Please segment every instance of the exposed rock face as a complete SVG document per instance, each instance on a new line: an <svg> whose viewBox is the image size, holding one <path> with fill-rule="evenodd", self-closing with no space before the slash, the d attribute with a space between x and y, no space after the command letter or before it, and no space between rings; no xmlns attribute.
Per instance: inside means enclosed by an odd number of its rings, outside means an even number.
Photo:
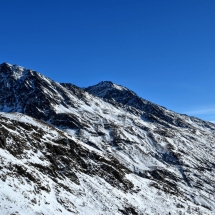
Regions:
<svg viewBox="0 0 215 215"><path fill-rule="evenodd" d="M1 157L0 161L1 165L0 171L1 187L7 188L7 193L0 192L5 201L9 201L10 204L1 204L0 211L14 212L12 208L7 211L9 205L18 207L21 213L24 208L18 206L20 195L23 200L22 203L29 213L37 205L39 209L34 211L39 213L45 203L47 204L46 213L50 213L55 214L61 211L65 214L70 214L71 211L75 211L79 214L72 202L76 198L80 195L76 193L83 189L82 195L87 195L92 198L88 192L96 192L97 188L95 189L90 188L84 189L83 183L90 183L90 187L94 184L89 182L87 177L91 178L97 182L97 177L101 180L104 185L112 187L126 193L133 190L133 184L124 176L131 172L115 159L109 156L104 156L104 154L90 147L86 147L80 142L61 131L51 126L40 121L24 115L16 113L2 113L0 116L1 123L0 130L1 134L5 134L6 140L6 144L0 147ZM10 196L10 192L15 192L13 196ZM86 205L91 203L86 200ZM71 197L64 202L67 197ZM8 189L7 186L13 187Z"/></svg>
<svg viewBox="0 0 215 215"><path fill-rule="evenodd" d="M146 120L150 121L151 122L156 122L165 126L168 127L171 125L184 128L189 127L189 124L185 121L183 120L183 116L179 118L179 114L175 114L174 112L170 111L163 107L155 104L144 99L139 97L137 94L123 86L117 85L111 82L107 81L103 81L95 85L84 89L91 94L99 97L110 103L115 104L122 104L126 109L128 111L135 113L135 110L139 110L144 112L142 112L142 117ZM210 126L208 122L205 126ZM201 123L205 123L202 120ZM135 109L130 109L132 108L130 107L135 108Z"/></svg>
<svg viewBox="0 0 215 215"><path fill-rule="evenodd" d="M6 214L127 214L215 214L215 125L196 118L178 114L138 97L135 93L124 87L108 82L102 82L97 85L84 89L71 84L60 84L51 80L36 72L14 65L3 63L0 67L0 121L0 195L2 200L0 211Z"/></svg>
<svg viewBox="0 0 215 215"><path fill-rule="evenodd" d="M49 121L55 125L59 125L60 120L61 125L72 128L77 128L82 127L81 122L73 115L61 113L58 113L58 108L61 106L67 108L71 107L75 109L76 105L74 99L76 96L73 90L73 96L70 93L71 88L68 90L57 83L32 70L28 70L18 66L13 66L3 63L0 67L0 99L1 111L20 112L45 121ZM80 96L84 93L80 93Z"/></svg>

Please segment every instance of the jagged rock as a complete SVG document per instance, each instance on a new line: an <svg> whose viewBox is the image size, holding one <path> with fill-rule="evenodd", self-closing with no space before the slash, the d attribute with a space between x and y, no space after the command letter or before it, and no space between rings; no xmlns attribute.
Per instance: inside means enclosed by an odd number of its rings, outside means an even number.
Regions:
<svg viewBox="0 0 215 215"><path fill-rule="evenodd" d="M215 124L195 118L176 113L138 97L135 93L126 88L111 82L102 82L97 85L84 89L71 84L60 84L34 71L17 66L4 63L0 65L0 128L0 195L1 201L0 210L2 214L24 213L35 214L129 214L213 214L215 210L215 156Z"/></svg>

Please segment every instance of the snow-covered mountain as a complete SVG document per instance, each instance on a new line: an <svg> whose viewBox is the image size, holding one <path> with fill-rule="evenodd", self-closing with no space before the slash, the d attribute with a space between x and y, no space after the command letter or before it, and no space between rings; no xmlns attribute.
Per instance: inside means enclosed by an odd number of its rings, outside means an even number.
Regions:
<svg viewBox="0 0 215 215"><path fill-rule="evenodd" d="M127 88L110 82L101 82L97 85L82 89L72 84L60 84L34 71L15 65L4 63L0 65L0 164L0 196L1 200L0 209L1 214L114 214L161 214L215 214L215 124L195 118L175 113L143 99Z"/></svg>

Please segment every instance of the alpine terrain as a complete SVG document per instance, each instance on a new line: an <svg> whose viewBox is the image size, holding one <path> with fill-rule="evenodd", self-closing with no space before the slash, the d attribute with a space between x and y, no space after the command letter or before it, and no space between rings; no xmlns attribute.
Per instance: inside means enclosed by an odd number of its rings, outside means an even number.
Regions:
<svg viewBox="0 0 215 215"><path fill-rule="evenodd" d="M73 214L86 215L180 215L188 214L197 215L215 215L215 124L192 117L174 112L143 99L133 92L125 87L106 81L101 82L96 85L85 88L81 88L69 83L58 83L33 70L26 69L20 66L3 63L0 67L0 199L0 215L69 215Z"/></svg>

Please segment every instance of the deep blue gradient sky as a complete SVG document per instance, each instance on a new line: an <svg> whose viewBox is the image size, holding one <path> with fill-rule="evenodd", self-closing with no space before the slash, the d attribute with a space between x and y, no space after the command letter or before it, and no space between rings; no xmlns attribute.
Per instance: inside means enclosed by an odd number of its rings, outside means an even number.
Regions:
<svg viewBox="0 0 215 215"><path fill-rule="evenodd" d="M9 0L0 2L0 61L23 66L38 71L43 74L58 82L69 82L83 87L95 84L103 80L109 80L121 85L128 87L144 98L178 112L196 116L209 121L215 121L215 14L215 1L211 0L161 0L65 0L61 1L53 0L18 0Z"/></svg>

